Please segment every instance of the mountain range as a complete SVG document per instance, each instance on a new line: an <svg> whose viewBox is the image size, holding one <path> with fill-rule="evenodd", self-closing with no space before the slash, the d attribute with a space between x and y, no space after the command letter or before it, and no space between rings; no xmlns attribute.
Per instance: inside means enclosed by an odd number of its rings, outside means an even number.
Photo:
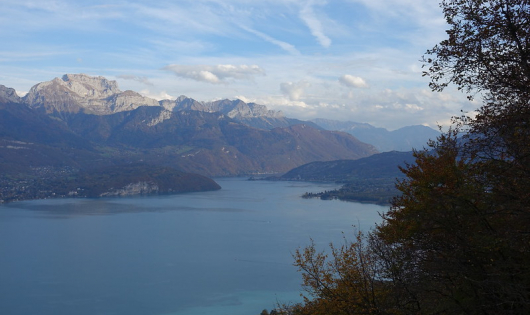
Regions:
<svg viewBox="0 0 530 315"><path fill-rule="evenodd" d="M440 134L440 132L429 127L421 125L407 126L396 130L390 131L384 128L378 128L366 123L361 123L349 121L342 121L323 119L319 118L311 121L326 130L336 130L346 132L354 136L361 141L372 144L379 152L401 151L405 152L415 149L423 149L429 140L435 140Z"/></svg>
<svg viewBox="0 0 530 315"><path fill-rule="evenodd" d="M210 176L230 176L246 174L285 172L293 168L312 161L340 159L356 159L378 153L375 148L344 132L322 130L313 124L287 118L280 112L270 111L265 106L239 101L224 100L213 102L199 102L183 96L175 100L156 101L133 91L121 91L114 80L80 74L68 74L50 81L37 84L21 99L12 88L0 86L0 184L14 196L13 190L27 190L29 179L36 186L34 179L38 177L38 186L46 186L46 180L62 181L61 174L71 177L84 172L95 172L110 167L126 170L121 165L154 165L171 168L181 172ZM10 186L13 180L18 180L20 188Z"/></svg>
<svg viewBox="0 0 530 315"><path fill-rule="evenodd" d="M116 82L108 80L103 77L93 77L82 74L67 74L62 77L35 85L23 99L24 103L30 107L60 118L70 113L80 113L102 115L114 114L120 112L130 111L142 106L160 107L170 112L187 111L196 111L212 113L221 113L239 122L251 127L268 130L280 127L287 127L299 124L305 124L314 128L335 131L341 131L351 134L361 141L372 145L381 152L392 151L409 151L413 148L422 148L428 140L436 138L440 133L432 128L419 125L405 127L392 131L382 128L378 128L366 123L348 122L323 119L317 119L310 121L302 121L297 119L285 117L281 111L268 110L266 106L253 103L246 103L240 100L221 100L209 102L200 102L182 95L174 100L166 100L158 101L141 95L133 91L121 91ZM160 117L169 116L167 112Z"/></svg>
<svg viewBox="0 0 530 315"><path fill-rule="evenodd" d="M27 178L60 179L63 174L77 174L126 165L153 165L170 168L180 172L198 174L202 176L228 176L269 173L283 173L306 163L344 159L353 160L379 153L375 146L360 140L351 134L351 129L361 130L362 128L338 128L338 122L316 120L311 122L285 117L282 112L270 110L262 105L235 100L221 100L209 102L200 102L182 95L174 100L157 101L130 90L121 91L115 81L83 74L67 74L59 78L37 84L23 97L19 97L13 89L0 85L0 184L9 183L13 178L26 183ZM383 130L364 124L367 136L371 132L385 138ZM325 129L344 129L339 131Z"/></svg>

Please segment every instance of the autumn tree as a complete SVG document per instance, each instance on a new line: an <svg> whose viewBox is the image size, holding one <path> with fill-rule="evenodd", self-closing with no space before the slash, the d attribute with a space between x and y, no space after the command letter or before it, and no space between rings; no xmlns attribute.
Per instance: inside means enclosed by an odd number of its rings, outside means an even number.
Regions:
<svg viewBox="0 0 530 315"><path fill-rule="evenodd" d="M294 256L296 265L302 273L303 279L303 287L306 292L303 303L280 308L280 314L289 315L323 314L330 315L379 314L411 314L418 311L418 305L415 297L407 291L401 290L403 286L395 281L403 280L401 270L410 270L394 266L395 259L381 259L392 257L392 250L376 238L362 232L358 232L354 240L350 241L344 238L344 243L340 245L330 244L328 250L318 251L314 243L302 249L298 249Z"/></svg>
<svg viewBox="0 0 530 315"><path fill-rule="evenodd" d="M403 169L408 178L397 184L402 195L394 199L390 211L386 213L384 223L377 228L376 235L389 245L409 255L404 257L417 274L415 281L407 284L416 292L422 313L431 314L441 313L454 314L492 313L497 314L525 314L528 310L528 268L525 262L528 257L528 252L520 233L513 227L520 226L513 220L521 220L505 210L502 199L484 179L485 173L481 162L472 162L465 157L456 137L442 136L434 145L434 151L416 152L416 163Z"/></svg>
<svg viewBox="0 0 530 315"><path fill-rule="evenodd" d="M441 91L450 84L454 84L460 89L471 95L482 91L491 96L519 97L523 93L528 93L530 89L530 11L529 2L525 0L445 0L440 3L449 29L447 31L448 37L428 51L423 59L427 69L423 74L431 78L430 86L435 91Z"/></svg>
<svg viewBox="0 0 530 315"><path fill-rule="evenodd" d="M292 309L299 314L530 314L530 3L526 0L445 0L440 4L449 27L447 38L428 51L423 58L426 76L430 77L432 91L442 91L452 83L471 98L479 98L483 104L473 115L454 118L454 125L425 150L415 152L416 162L401 169L407 177L396 184L402 195L394 198L390 209L384 216L384 221L368 237L369 242L361 247L361 239L338 251L332 247L331 258L315 251L312 246L296 253L296 263L304 273L304 283L314 297Z"/></svg>
<svg viewBox="0 0 530 315"><path fill-rule="evenodd" d="M513 0L454 0L441 3L448 25L448 38L429 51L424 59L433 90L440 91L452 83L472 97L479 95L483 102L475 117L456 117L454 128L434 142L432 152L416 152L416 164L403 169L406 179L397 185L403 194L395 199L383 225L378 228L378 236L392 244L417 254L417 271L426 278L419 287L427 295L422 305L427 313L445 313L526 314L530 312L530 219L530 13L529 1Z"/></svg>

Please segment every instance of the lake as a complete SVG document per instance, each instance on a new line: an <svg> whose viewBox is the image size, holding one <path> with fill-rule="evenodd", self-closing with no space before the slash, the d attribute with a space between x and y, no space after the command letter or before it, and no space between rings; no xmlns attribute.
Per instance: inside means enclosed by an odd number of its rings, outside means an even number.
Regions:
<svg viewBox="0 0 530 315"><path fill-rule="evenodd" d="M355 225L365 231L381 220L378 214L388 208L376 205L299 198L302 194L337 188L334 184L291 182L249 181L244 178L221 178L216 180L223 188L219 191L166 196L96 199L63 199L24 201L0 206L0 314L78 315L115 314L193 315L197 314L240 315L257 315L264 309L273 309L277 302L299 302L302 279L293 264L292 254L299 247L308 245L311 238L324 249L329 242L341 243L343 234L352 239Z"/></svg>

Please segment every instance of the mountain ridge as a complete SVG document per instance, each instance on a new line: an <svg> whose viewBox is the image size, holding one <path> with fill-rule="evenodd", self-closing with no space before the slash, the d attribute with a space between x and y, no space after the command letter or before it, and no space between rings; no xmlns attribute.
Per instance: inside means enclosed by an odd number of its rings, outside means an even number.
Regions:
<svg viewBox="0 0 530 315"><path fill-rule="evenodd" d="M395 186L396 181L405 177L400 168L414 163L415 159L412 151L408 152L392 151L375 154L361 159L353 160L322 161L309 163L293 169L281 176L269 178L271 180L280 180L337 182L343 184L341 188L329 191L317 193L308 193L304 194L304 198L320 198L324 200L333 199L348 201L364 202L388 205L393 197L398 196L400 193Z"/></svg>
<svg viewBox="0 0 530 315"><path fill-rule="evenodd" d="M145 165L133 170L139 174L155 167L208 177L291 173L298 167L315 162L322 171L336 172L329 166L343 159L342 166L380 152L372 145L364 142L351 134L354 129L372 132L388 141L389 131L366 124L349 122L329 121L322 128L315 123L323 124L322 120L310 122L285 117L283 113L268 109L263 105L236 100L221 100L203 103L182 95L175 100L156 101L133 91L121 91L115 81L83 74L66 74L60 78L36 84L24 97L19 97L14 89L0 86L0 184L9 183L3 188L14 200L20 196L50 196L51 179L67 186L64 176L78 178L105 168L127 170L127 165ZM132 193L156 193L159 186L154 180L133 174L129 178L122 173L119 187L109 179L105 180L109 186L101 193L113 195ZM400 129L401 134L418 134L416 125ZM370 182L356 182L358 186L373 186L373 178ZM403 140L410 146L412 137ZM10 177L18 180L11 186ZM381 180L387 185L387 176Z"/></svg>
<svg viewBox="0 0 530 315"><path fill-rule="evenodd" d="M220 112L234 119L251 127L268 130L279 127L286 127L298 124L306 124L318 129L347 132L362 141L374 145L380 152L393 151L408 151L414 148L422 148L429 140L437 137L439 132L429 127L419 125L415 126L407 126L397 130L389 131L383 128L378 128L366 123L360 123L349 121L341 121L319 118L308 121L303 121L287 117L280 111L269 110L266 106L253 103L247 103L239 99L231 100L225 99L214 101L204 102L182 95L174 100L167 99L158 101L130 90L124 91L120 90L116 81L99 76L94 77L84 74L66 74L59 78L37 84L20 100L32 108L36 108L48 114L53 115L61 119L65 114L82 112L88 114L107 115L125 111L130 111L142 106L162 107L170 112L193 110L207 112Z"/></svg>
<svg viewBox="0 0 530 315"><path fill-rule="evenodd" d="M440 134L440 132L429 127L421 125L406 126L396 130L390 131L384 128L378 128L366 123L360 123L349 121L341 121L318 118L311 121L326 130L337 130L346 132L352 135L362 141L373 145L381 152L401 151L406 152L415 149L421 149L425 147L428 141L436 139Z"/></svg>
<svg viewBox="0 0 530 315"><path fill-rule="evenodd" d="M85 143L100 155L97 164L131 163L143 160L209 176L226 176L259 173L279 173L311 161L343 158L354 159L376 153L374 148L345 133L323 130L308 122L286 119L282 113L269 110L264 106L239 100L223 100L211 102L199 102L183 96L174 101L158 101L144 97L133 91L121 91L116 82L100 77L93 77L83 74L66 74L59 78L36 84L24 98L18 98L11 89L5 88L0 91L0 98L14 110L18 109L21 116L38 117L58 130L63 130L65 139L69 135L80 138L79 143ZM67 158L71 144L63 143L64 164L71 165ZM33 142L22 132L13 139L24 142ZM33 127L26 124L28 132L45 129L39 122ZM88 163L81 162L80 168L92 167ZM252 127L252 121L257 122L265 126ZM12 107L15 101L19 107Z"/></svg>
<svg viewBox="0 0 530 315"><path fill-rule="evenodd" d="M31 108L38 109L48 114L59 115L62 113L73 113L82 112L90 114L104 115L118 112L131 110L141 106L160 106L156 100L143 96L136 92L128 90L123 92L119 89L116 81L110 81L103 77L93 77L83 74L66 74L59 78L54 78L53 80L39 83L33 86L27 94L22 98L24 103Z"/></svg>

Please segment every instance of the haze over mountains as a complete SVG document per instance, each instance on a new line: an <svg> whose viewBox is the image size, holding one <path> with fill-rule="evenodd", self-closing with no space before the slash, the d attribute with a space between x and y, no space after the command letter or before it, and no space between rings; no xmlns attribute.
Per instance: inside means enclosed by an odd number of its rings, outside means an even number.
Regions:
<svg viewBox="0 0 530 315"><path fill-rule="evenodd" d="M410 151L413 149L422 149L427 143L429 139L435 140L440 134L440 132L429 127L421 125L407 126L393 131L389 131L384 128L378 128L366 123L362 123L347 121L346 122L333 120L321 119L315 119L311 121L327 130L335 130L347 132L362 141L374 145L380 152L397 151Z"/></svg>

